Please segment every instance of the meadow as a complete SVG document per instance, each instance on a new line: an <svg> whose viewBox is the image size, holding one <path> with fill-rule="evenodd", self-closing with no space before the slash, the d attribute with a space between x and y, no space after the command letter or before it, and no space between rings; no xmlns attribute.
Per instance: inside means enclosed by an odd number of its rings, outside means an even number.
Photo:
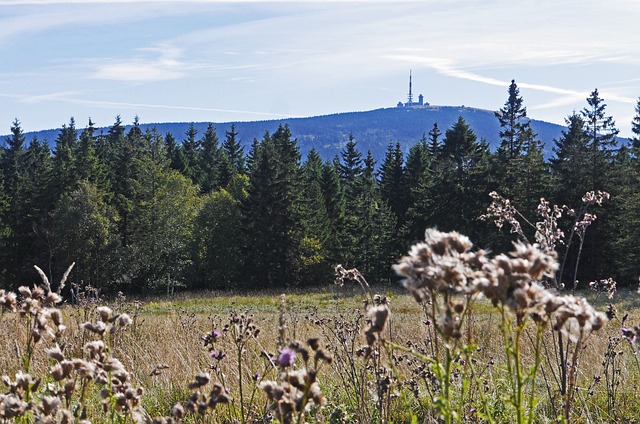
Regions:
<svg viewBox="0 0 640 424"><path fill-rule="evenodd" d="M211 292L134 300L125 298L103 299L92 290L82 292L77 306L64 304L45 279L42 288L21 288L18 294L1 292L3 335L0 339L0 368L6 388L0 398L0 418L5 422L70 423L184 422L205 423L248 422L326 422L330 423L399 422L576 422L636 422L640 412L637 350L640 294L630 289L618 292L605 284L584 288L568 304L582 305L562 330L558 325L566 305L558 305L553 316L541 317L543 311L530 303L521 308L467 291L438 290L415 282L370 288L359 271L337 268L337 279L313 289L243 293ZM432 233L430 247L437 256L438 242L454 243L463 236L451 233ZM517 298L512 279L510 298ZM468 266L479 258L464 258ZM528 273L537 267L532 257ZM602 318L602 328L592 320ZM457 246L464 255L471 250Z"/></svg>

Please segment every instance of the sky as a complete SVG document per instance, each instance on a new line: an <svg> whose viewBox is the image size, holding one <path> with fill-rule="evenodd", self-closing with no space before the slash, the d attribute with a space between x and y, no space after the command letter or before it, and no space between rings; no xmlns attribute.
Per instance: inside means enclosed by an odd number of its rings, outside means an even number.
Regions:
<svg viewBox="0 0 640 424"><path fill-rule="evenodd" d="M413 97L422 94L431 105L464 106L493 110L504 107L511 79L515 79L530 118L564 125L566 117L587 107L586 97L596 88L606 104L606 114L614 117L621 136L628 137L640 93L640 0L451 0L391 1L226 1L204 0L181 1L111 0L0 0L0 134L6 134L17 117L24 132L58 128L74 118L78 129L86 126L90 118L98 127L112 125L118 115L128 124L138 117L141 123L249 121L323 115L391 107L407 100L409 72L413 73Z"/></svg>

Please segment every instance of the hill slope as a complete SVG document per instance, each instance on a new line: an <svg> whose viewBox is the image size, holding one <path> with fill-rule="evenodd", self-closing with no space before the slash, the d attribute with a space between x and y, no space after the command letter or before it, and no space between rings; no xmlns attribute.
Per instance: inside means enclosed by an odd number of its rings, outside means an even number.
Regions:
<svg viewBox="0 0 640 424"><path fill-rule="evenodd" d="M448 129L462 116L480 139L485 138L494 150L499 144L499 124L492 111L467 107L441 106L429 106L421 108L387 108L361 112L352 112L303 118L292 118L264 121L236 122L236 129L247 151L254 138L261 139L267 131L273 133L280 124L288 124L297 142L304 157L314 146L323 158L330 159L339 153L352 133L360 149L365 154L369 149L378 161L383 159L388 143L399 141L406 151L432 129L435 121L443 133ZM565 127L543 121L531 120L532 127L546 146L546 156L550 155L553 138L558 138ZM183 139L190 123L157 123L141 125L144 130L155 127L163 134L172 133L178 141ZM52 146L59 130L48 130L28 133L26 139L31 140L35 135L39 139L47 139ZM232 122L214 123L218 136L222 141ZM203 134L208 124L207 122L195 123L199 136ZM107 128L101 128L96 133L106 132Z"/></svg>

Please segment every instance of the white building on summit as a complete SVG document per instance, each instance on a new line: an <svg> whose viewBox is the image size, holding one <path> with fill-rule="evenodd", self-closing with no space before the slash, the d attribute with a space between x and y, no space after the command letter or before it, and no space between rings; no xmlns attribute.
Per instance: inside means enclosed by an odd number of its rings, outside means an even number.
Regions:
<svg viewBox="0 0 640 424"><path fill-rule="evenodd" d="M418 95L418 100L416 103L413 99L412 88L412 76L410 71L409 87L408 100L406 103L398 102L397 107L410 107L414 108L419 107L429 106L429 102L424 102L424 98L422 94Z"/></svg>

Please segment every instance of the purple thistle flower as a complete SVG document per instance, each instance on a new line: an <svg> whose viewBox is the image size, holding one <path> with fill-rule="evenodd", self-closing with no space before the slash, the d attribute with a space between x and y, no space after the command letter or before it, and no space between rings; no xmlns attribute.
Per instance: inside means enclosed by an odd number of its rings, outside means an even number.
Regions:
<svg viewBox="0 0 640 424"><path fill-rule="evenodd" d="M218 361L224 359L222 358L226 357L226 352L225 354L224 350L217 351L215 350L211 350L209 354L211 358L218 360Z"/></svg>
<svg viewBox="0 0 640 424"><path fill-rule="evenodd" d="M214 330L212 333L213 338L212 336L213 341L215 341L219 338L221 337L221 332L217 330Z"/></svg>
<svg viewBox="0 0 640 424"><path fill-rule="evenodd" d="M638 341L638 333L640 329L639 327L634 328L633 330L623 327L621 329L622 336L631 344L636 344Z"/></svg>
<svg viewBox="0 0 640 424"><path fill-rule="evenodd" d="M295 351L287 347L286 347L281 350L280 349L280 354L277 360L278 364L282 367L285 367L292 366L294 363L296 355Z"/></svg>

